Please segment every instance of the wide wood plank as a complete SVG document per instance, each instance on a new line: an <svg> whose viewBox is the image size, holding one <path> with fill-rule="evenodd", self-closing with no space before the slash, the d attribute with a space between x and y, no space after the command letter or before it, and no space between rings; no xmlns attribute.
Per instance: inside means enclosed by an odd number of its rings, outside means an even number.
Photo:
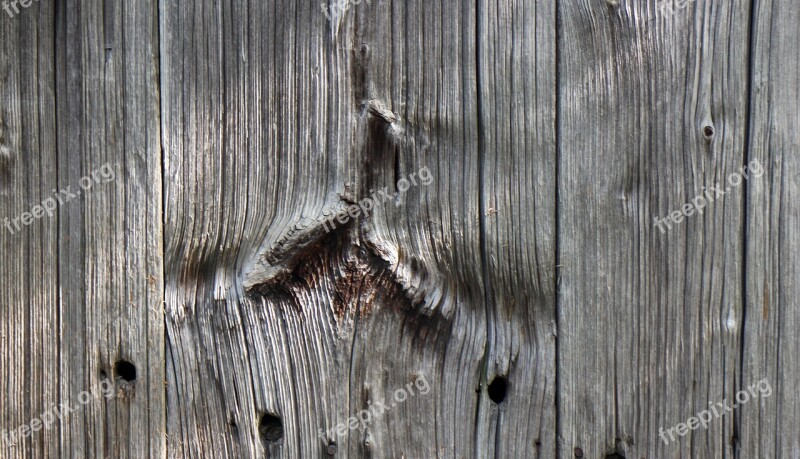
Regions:
<svg viewBox="0 0 800 459"><path fill-rule="evenodd" d="M304 4L199 3L191 5L162 5L162 60L167 208L167 292L170 451L183 458L213 450L221 457L260 456L308 457L329 454L423 457L501 456L539 449L545 458L554 451L554 214L554 47L533 55L528 52L537 38L554 43L554 10L511 4L501 6L504 16L519 15L513 31L503 31L467 3L457 16L443 2L361 3L338 15ZM382 400L392 409L352 428L335 429ZM500 407L489 399L488 386L497 375L508 378L508 394ZM355 202L373 206L368 215L345 216L337 224L328 218L348 211ZM527 96L518 109L530 116L506 112L517 89ZM517 190L531 180L541 184L536 193L518 201ZM492 61L503 58L515 70L507 75L494 75ZM497 94L478 90L482 77L501 88ZM411 386L417 390L404 401L393 398ZM478 8L490 18L496 6L482 3ZM513 40L523 40L525 47L509 47ZM476 59L486 59L480 73ZM498 283L488 295L486 284Z"/></svg>
<svg viewBox="0 0 800 459"><path fill-rule="evenodd" d="M716 184L743 165L746 126L748 21L749 2L693 2L669 15L657 14L651 2L580 2L560 1L559 54L559 262L561 266L558 357L559 457L580 456L594 458L617 452L625 457L719 457L734 455L735 416L726 416L665 444L659 432L685 421L712 402L732 397L740 384L740 346L743 318L742 292L743 186L735 187L702 210L661 231L655 223Z"/></svg>

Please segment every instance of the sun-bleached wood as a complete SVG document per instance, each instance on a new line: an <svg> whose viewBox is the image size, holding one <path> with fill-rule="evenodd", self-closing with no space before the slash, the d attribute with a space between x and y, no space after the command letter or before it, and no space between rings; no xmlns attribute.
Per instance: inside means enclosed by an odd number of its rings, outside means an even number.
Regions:
<svg viewBox="0 0 800 459"><path fill-rule="evenodd" d="M60 423L0 452L0 459L23 457L129 458L394 457L418 458L505 457L573 458L793 457L799 454L795 301L797 280L798 108L797 12L789 0L691 1L665 15L652 1L362 1L331 17L317 2L43 0L0 23L0 218L13 217L108 162L117 177L13 235L0 226L0 381L4 382L0 428L14 428L110 376L117 397L93 401ZM766 377L774 392L665 445L659 434ZM662 234L653 219L662 218L755 159L766 169ZM134 363L138 378L126 382L113 367L119 360ZM354 417L383 403L389 409L364 422Z"/></svg>

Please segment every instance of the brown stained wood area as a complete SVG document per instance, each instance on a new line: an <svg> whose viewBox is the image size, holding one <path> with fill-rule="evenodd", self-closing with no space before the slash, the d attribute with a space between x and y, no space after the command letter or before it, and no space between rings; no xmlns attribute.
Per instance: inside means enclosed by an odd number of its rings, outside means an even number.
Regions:
<svg viewBox="0 0 800 459"><path fill-rule="evenodd" d="M394 308L396 312L408 314L412 319L419 312L414 310L423 300L414 298L396 278L389 263L373 252L367 241L356 235L351 224L337 229L317 242L307 245L301 250L292 252L289 272L280 274L265 282L254 285L249 291L250 297L274 301L282 307L292 307L300 314L318 314L318 311L303 311L310 305L321 305L330 309L338 321L351 321L356 317L369 317L373 306L378 305ZM310 296L318 296L324 299L321 303L307 301ZM415 271L420 268L415 266L411 270Z"/></svg>
<svg viewBox="0 0 800 459"><path fill-rule="evenodd" d="M800 66L797 0L352 0L343 2L212 0L11 0L0 3L0 397L0 459L33 458L560 458L800 458L800 302ZM697 428L690 419L750 391L750 399ZM88 190L80 186L107 164L115 178ZM735 186L727 178L757 163L764 167ZM700 195L709 202L690 216L684 208ZM58 196L56 208L39 216L37 209Z"/></svg>

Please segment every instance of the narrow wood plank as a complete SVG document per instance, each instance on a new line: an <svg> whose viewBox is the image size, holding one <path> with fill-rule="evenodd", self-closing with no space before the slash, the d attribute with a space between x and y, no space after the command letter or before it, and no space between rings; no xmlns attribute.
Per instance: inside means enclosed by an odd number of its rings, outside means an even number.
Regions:
<svg viewBox="0 0 800 459"><path fill-rule="evenodd" d="M555 123L556 79L556 2L480 1L478 8L478 72L481 193L481 216L484 234L482 258L487 295L486 307L488 327L484 388L489 387L480 400L476 430L478 438L474 457L556 457L555 369L556 333L556 226L557 180ZM502 403L495 403L500 384L506 380L509 388Z"/></svg>
<svg viewBox="0 0 800 459"><path fill-rule="evenodd" d="M3 402L2 426L10 430L55 416L50 426L0 451L0 457L165 457L165 423L161 168L156 12L153 2L95 2L35 3L12 18L3 18L3 69L14 83L3 87L4 97L13 102L1 116L4 125L0 182L3 213L14 215L36 210L35 205L53 203L53 217L45 215L17 234L3 233L5 285L18 285L7 291L12 297L3 299L3 361L0 372L7 385L8 400ZM122 360L136 367L136 377L127 382L115 365ZM54 416L51 406L63 404L70 409L59 408ZM101 386L106 379L116 381Z"/></svg>
<svg viewBox="0 0 800 459"><path fill-rule="evenodd" d="M558 361L559 457L581 456L595 458L616 452L626 457L725 457L734 455L735 416L727 416L665 444L658 433L690 418L713 402L734 396L739 385L742 323L743 186L735 187L705 208L662 232L653 223L718 183L743 166L746 125L748 23L749 2L691 2L669 15L657 14L652 2L563 2L559 2L559 120L559 242L560 283Z"/></svg>
<svg viewBox="0 0 800 459"><path fill-rule="evenodd" d="M0 273L0 362L0 380L3 386L0 401L0 458L37 457L58 457L61 451L59 442L62 430L57 424L25 438L19 429L53 405L61 402L64 395L60 389L60 363L62 339L60 333L58 257L59 243L56 218L42 218L22 223L21 215L51 195L50 189L58 185L56 141L54 43L54 8L37 5L9 18L4 10L0 19L0 108L0 219L3 225L0 229L0 251L2 258Z"/></svg>
<svg viewBox="0 0 800 459"><path fill-rule="evenodd" d="M748 161L763 165L763 176L748 182L746 225L746 305L741 389L756 385L753 397L739 408L739 457L800 457L800 405L796 391L800 384L800 339L796 333L800 320L798 308L800 292L800 245L798 234L800 223L798 200L800 196L800 170L798 122L800 118L800 88L798 82L800 63L797 46L800 33L797 28L800 16L795 3L779 0L756 2L753 11L753 42L750 73L750 113Z"/></svg>
<svg viewBox="0 0 800 459"><path fill-rule="evenodd" d="M106 377L114 378L118 390L114 401L100 400L79 411L63 426L62 455L101 457L165 457L165 418L162 235L161 224L161 157L158 88L158 42L155 2L141 1L97 2L67 2L59 12L58 37L58 123L59 181L82 192L77 201L61 207L59 275L62 301L60 306L61 332L66 340L62 356L62 392L76 394ZM116 365L129 362L136 370L135 380L126 381ZM90 191L80 190L85 177L100 172Z"/></svg>

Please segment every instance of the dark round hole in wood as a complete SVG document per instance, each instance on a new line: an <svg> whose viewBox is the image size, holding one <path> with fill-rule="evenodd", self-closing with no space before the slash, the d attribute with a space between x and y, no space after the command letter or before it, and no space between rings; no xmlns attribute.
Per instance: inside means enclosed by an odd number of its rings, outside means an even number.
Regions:
<svg viewBox="0 0 800 459"><path fill-rule="evenodd" d="M573 451L575 457L580 458L582 458L584 454L581 448L579 447L575 447Z"/></svg>
<svg viewBox="0 0 800 459"><path fill-rule="evenodd" d="M499 404L503 402L506 396L508 385L507 379L501 376L497 376L489 385L488 390L489 397L494 403Z"/></svg>
<svg viewBox="0 0 800 459"><path fill-rule="evenodd" d="M338 448L335 442L330 442L327 446L326 451L328 455L332 456L336 454Z"/></svg>
<svg viewBox="0 0 800 459"><path fill-rule="evenodd" d="M715 132L713 127L709 125L710 126L705 126L703 129L703 133L706 138L710 138L714 135L714 131Z"/></svg>
<svg viewBox="0 0 800 459"><path fill-rule="evenodd" d="M283 427L281 419L275 415L267 413L262 416L259 425L259 431L261 438L264 443L272 443L280 440L283 436Z"/></svg>
<svg viewBox="0 0 800 459"><path fill-rule="evenodd" d="M124 360L119 360L115 365L114 370L116 375L126 381L131 382L135 380L137 375L136 368L133 364L129 362Z"/></svg>

